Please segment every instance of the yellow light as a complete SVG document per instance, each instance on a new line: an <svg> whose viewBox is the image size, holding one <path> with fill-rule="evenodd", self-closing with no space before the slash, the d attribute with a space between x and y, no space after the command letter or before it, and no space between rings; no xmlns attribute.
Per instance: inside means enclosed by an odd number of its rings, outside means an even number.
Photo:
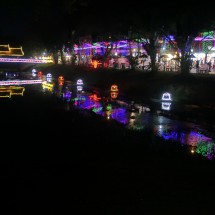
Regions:
<svg viewBox="0 0 215 215"><path fill-rule="evenodd" d="M48 90L52 91L53 89L54 84L48 83L47 81L43 81L45 82L42 82L42 87L43 89L47 88Z"/></svg>
<svg viewBox="0 0 215 215"><path fill-rule="evenodd" d="M11 90L1 89L0 90L0 97L6 97L11 98Z"/></svg>
<svg viewBox="0 0 215 215"><path fill-rule="evenodd" d="M118 92L118 86L114 84L111 86L111 91L114 92Z"/></svg>
<svg viewBox="0 0 215 215"><path fill-rule="evenodd" d="M12 90L11 95L19 95L23 96L23 94L25 90L25 88L24 87L16 86L10 86L9 88Z"/></svg>
<svg viewBox="0 0 215 215"><path fill-rule="evenodd" d="M12 48L8 45L10 44L6 45L0 45L0 48L3 47L8 49L5 51L0 51L0 55L5 56L9 56L7 55L12 56L24 56L24 51L23 53L22 47L18 48ZM20 50L20 53L13 53L13 50Z"/></svg>
<svg viewBox="0 0 215 215"><path fill-rule="evenodd" d="M4 94L0 96L3 97L11 97L11 95L19 95L23 96L23 94L25 90L25 89L24 87L16 86L10 86L6 87L0 87L0 92ZM5 92L7 93L4 93Z"/></svg>

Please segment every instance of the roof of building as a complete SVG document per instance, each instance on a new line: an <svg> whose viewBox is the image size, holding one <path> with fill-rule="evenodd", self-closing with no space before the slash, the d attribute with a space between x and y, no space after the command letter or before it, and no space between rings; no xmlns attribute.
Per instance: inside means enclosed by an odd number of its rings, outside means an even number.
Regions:
<svg viewBox="0 0 215 215"><path fill-rule="evenodd" d="M22 47L14 48L15 47L10 47L9 44L7 45L0 45L0 56L23 56L24 54L23 49L22 51Z"/></svg>

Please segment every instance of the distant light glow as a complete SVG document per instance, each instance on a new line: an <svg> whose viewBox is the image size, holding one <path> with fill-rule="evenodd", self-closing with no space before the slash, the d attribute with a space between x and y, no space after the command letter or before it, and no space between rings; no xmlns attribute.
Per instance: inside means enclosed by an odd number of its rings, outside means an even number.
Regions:
<svg viewBox="0 0 215 215"><path fill-rule="evenodd" d="M89 96L90 100L99 101L101 98L96 95L98 94L93 94Z"/></svg>

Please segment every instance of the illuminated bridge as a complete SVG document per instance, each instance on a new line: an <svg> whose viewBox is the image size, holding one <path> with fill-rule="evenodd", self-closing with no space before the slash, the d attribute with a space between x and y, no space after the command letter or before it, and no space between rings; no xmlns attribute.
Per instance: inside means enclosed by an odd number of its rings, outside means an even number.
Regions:
<svg viewBox="0 0 215 215"><path fill-rule="evenodd" d="M51 59L42 59L24 58L18 58L10 57L6 58L4 57L0 57L0 69L1 71L10 72L22 72L27 71L36 65L45 64L54 64L53 60Z"/></svg>
<svg viewBox="0 0 215 215"><path fill-rule="evenodd" d="M0 86L14 85L18 85L31 84L42 84L43 81L40 79L36 79L38 80L14 80L0 81Z"/></svg>
<svg viewBox="0 0 215 215"><path fill-rule="evenodd" d="M36 59L28 58L30 59L26 58L0 58L0 62L7 63L24 63L37 64L44 63L42 64L47 63L53 63L53 60L51 59Z"/></svg>

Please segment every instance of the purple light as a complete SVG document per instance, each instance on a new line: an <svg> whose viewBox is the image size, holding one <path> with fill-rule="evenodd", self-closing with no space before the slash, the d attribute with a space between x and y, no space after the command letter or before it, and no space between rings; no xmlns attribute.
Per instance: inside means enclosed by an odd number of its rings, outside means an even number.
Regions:
<svg viewBox="0 0 215 215"><path fill-rule="evenodd" d="M215 38L205 38L201 37L197 37L196 36L195 41L212 41L213 40L214 42Z"/></svg>

